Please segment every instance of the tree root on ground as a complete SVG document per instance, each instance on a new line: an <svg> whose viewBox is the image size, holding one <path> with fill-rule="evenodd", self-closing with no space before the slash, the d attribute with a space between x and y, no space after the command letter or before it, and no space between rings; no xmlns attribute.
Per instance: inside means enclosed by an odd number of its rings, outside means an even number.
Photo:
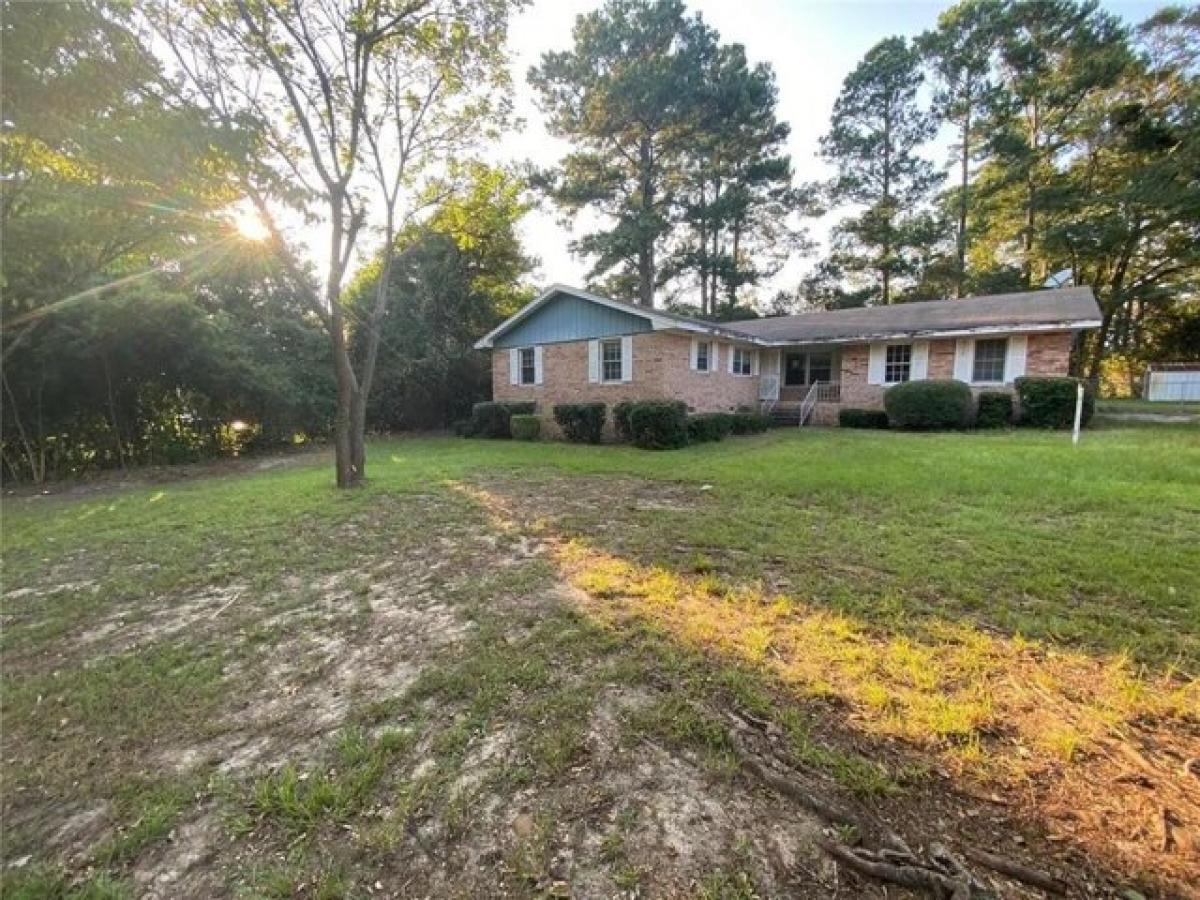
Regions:
<svg viewBox="0 0 1200 900"><path fill-rule="evenodd" d="M857 841L873 836L881 849L875 850L827 839L819 844L829 856L861 875L912 889L925 891L944 900L980 900L996 895L941 843L930 843L924 858L912 851L901 837L877 821L871 820L849 808L820 796L787 772L791 767L771 754L767 755L768 762L750 750L739 731L765 728L760 720L737 713L729 713L735 727L729 730L730 743L743 769L775 792L792 799L830 825L853 830ZM1000 856L971 848L964 848L963 854L973 862L1013 879L1053 894L1065 894L1065 885L1055 877Z"/></svg>

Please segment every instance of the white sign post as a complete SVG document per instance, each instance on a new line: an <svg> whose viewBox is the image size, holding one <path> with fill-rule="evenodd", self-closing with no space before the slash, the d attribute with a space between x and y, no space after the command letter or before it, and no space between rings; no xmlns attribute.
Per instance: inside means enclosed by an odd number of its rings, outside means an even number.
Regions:
<svg viewBox="0 0 1200 900"><path fill-rule="evenodd" d="M1077 384L1077 395L1075 407L1072 444L1077 445L1079 441L1080 435L1082 413L1084 398L1084 387L1082 381Z"/></svg>

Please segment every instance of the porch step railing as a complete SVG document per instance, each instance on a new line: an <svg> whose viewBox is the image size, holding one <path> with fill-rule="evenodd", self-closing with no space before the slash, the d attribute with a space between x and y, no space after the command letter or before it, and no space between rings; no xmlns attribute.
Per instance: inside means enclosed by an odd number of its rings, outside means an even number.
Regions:
<svg viewBox="0 0 1200 900"><path fill-rule="evenodd" d="M817 404L821 402L840 402L840 382L822 382L818 381L813 383L801 403L798 424L802 428L808 421Z"/></svg>
<svg viewBox="0 0 1200 900"><path fill-rule="evenodd" d="M841 398L840 382L817 382L809 385L802 399L798 401L762 401L761 408L764 414L771 415L777 424L796 425L802 426L809 423L817 405L821 403L839 403Z"/></svg>
<svg viewBox="0 0 1200 900"><path fill-rule="evenodd" d="M818 401L820 382L816 382L811 385L801 404L799 416L798 426L803 427L807 421Z"/></svg>

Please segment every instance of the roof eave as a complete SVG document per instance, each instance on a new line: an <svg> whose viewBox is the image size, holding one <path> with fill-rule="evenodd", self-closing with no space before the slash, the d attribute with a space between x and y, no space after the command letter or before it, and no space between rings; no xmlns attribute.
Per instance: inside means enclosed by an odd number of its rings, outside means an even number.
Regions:
<svg viewBox="0 0 1200 900"><path fill-rule="evenodd" d="M775 339L757 338L756 342L764 346L779 347L788 346L842 344L909 339L970 337L989 334L1033 333L1083 330L1101 327L1100 320L1073 320L1049 323L1016 323L1004 325L992 325L967 328L907 330L902 331L863 333L848 336L830 337Z"/></svg>

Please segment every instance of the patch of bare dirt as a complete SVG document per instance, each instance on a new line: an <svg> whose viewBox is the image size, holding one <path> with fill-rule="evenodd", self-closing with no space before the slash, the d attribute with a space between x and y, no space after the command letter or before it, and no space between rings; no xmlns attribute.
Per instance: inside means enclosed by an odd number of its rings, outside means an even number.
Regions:
<svg viewBox="0 0 1200 900"><path fill-rule="evenodd" d="M860 733L850 709L839 704L804 704L817 714L817 733L833 747L888 761L892 770L909 766L930 771L930 776L884 803L887 820L918 843L960 839L967 846L1002 851L1006 858L1068 878L1080 895L1101 896L1124 889L1132 875L1144 890L1154 881L1164 896L1199 896L1200 854L1195 836L1200 830L1200 722L1187 718L1129 723L1067 762L1038 763L1020 741L1000 741L985 733L986 750L1008 769L993 768L982 780L944 767L936 748L908 747ZM605 510L606 530L620 534L623 515L648 510L696 510L699 515L712 514L701 489L621 478L548 478L516 484L500 478L479 482L495 517L517 528L537 528L549 545L576 534L581 520L592 534L597 503ZM619 621L622 597L575 597L586 609L605 609ZM1085 701L1095 684L1066 682L1064 702ZM631 589L635 607L652 588L653 570L648 569ZM1107 678L1104 665L1079 662L1080 677ZM740 637L713 633L710 646L730 651ZM768 646L782 667L787 654L804 650L771 641ZM673 631L671 615L684 615L665 600L662 625ZM1050 653L1061 664L1055 673L1068 678L1065 653ZM629 562L619 557L611 560L620 581L620 567ZM619 536L604 546L621 546ZM768 659L767 669L779 668Z"/></svg>
<svg viewBox="0 0 1200 900"><path fill-rule="evenodd" d="M53 499L78 499L110 493L207 478L251 474L274 469L325 462L332 452L322 445L307 445L298 449L272 453L173 465L141 466L126 470L106 470L78 478L69 478L40 485L24 484L5 486L4 497L27 502L42 502Z"/></svg>

